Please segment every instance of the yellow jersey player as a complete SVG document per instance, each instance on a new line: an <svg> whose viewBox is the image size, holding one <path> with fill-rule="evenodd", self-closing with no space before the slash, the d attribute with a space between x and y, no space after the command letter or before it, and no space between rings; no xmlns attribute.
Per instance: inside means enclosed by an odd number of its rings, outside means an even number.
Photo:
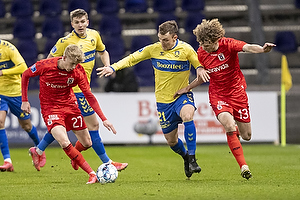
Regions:
<svg viewBox="0 0 300 200"><path fill-rule="evenodd" d="M0 104L0 142L1 150L4 160L4 165L0 166L0 171L13 171L14 169L10 155L7 137L5 127L5 122L7 114L9 108L11 113L15 115L18 119L21 126L28 134L37 146L40 141L38 135L36 127L32 124L30 118L30 114L25 114L21 109L22 100L21 102L21 74L28 68L23 58L15 46L9 42L4 40L0 40ZM45 158L45 154L42 154L41 159L43 165Z"/></svg>
<svg viewBox="0 0 300 200"><path fill-rule="evenodd" d="M71 26L75 29L65 37L59 39L53 48L47 58L62 56L64 51L67 46L71 44L75 44L80 47L84 54L85 58L84 62L81 63L87 75L88 80L90 83L91 74L95 64L95 57L97 53L100 55L100 58L104 66L110 66L110 60L108 51L106 51L105 47L98 32L95 30L87 28L89 24L88 16L87 12L82 9L76 9L70 13ZM124 169L128 166L128 163L121 163L112 161L107 155L99 134L99 123L97 119L96 115L94 111L87 101L81 90L76 85L73 89L77 99L78 104L87 126L93 143L92 147L95 151L103 163L111 163L120 171ZM41 155L48 145L54 141L54 139L51 134L47 133L45 135L36 149L36 153ZM75 170L79 169L77 164L72 161L72 165ZM75 145L75 147L80 148Z"/></svg>
<svg viewBox="0 0 300 200"><path fill-rule="evenodd" d="M155 75L155 93L160 124L166 140L168 144L174 152L182 156L184 160L184 167L186 176L190 178L194 172L198 173L202 170L198 165L195 158L196 144L196 130L193 118L195 110L194 100L192 91L175 99L173 96L178 89L188 86L191 66L196 68L200 67L196 52L194 50L189 44L178 39L178 27L176 22L172 20L173 21L166 21L159 26L158 36L159 42L147 46L133 53L114 64L97 69L99 76L110 76L116 71L124 68L133 66L138 63L147 59L151 59ZM187 151L182 141L178 136L178 124L183 122L184 126L184 135L187 146Z"/></svg>

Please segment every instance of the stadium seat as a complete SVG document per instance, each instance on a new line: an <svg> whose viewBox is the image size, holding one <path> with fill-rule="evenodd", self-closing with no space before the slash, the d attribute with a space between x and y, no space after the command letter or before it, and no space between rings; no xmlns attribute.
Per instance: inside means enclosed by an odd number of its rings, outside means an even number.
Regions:
<svg viewBox="0 0 300 200"><path fill-rule="evenodd" d="M33 22L30 17L25 17L27 18L17 18L17 19L14 25L13 30L13 35L15 38L24 39L33 39L35 37L36 31L35 26Z"/></svg>
<svg viewBox="0 0 300 200"><path fill-rule="evenodd" d="M115 14L119 12L119 4L117 0L97 0L96 9L97 13L102 14Z"/></svg>
<svg viewBox="0 0 300 200"><path fill-rule="evenodd" d="M198 24L201 24L203 18L204 20L205 18L205 16L200 12L189 12L185 20L185 30L188 34L189 33L193 34L193 30L195 29Z"/></svg>
<svg viewBox="0 0 300 200"><path fill-rule="evenodd" d="M118 61L123 58L123 57L125 53L125 46L123 38L119 35L117 35L115 36L105 37L104 41L105 47L106 45L106 50L108 51L110 55L111 63L113 63Z"/></svg>
<svg viewBox="0 0 300 200"><path fill-rule="evenodd" d="M43 23L42 26L42 33L43 37L52 38L57 39L63 36L64 34L64 27L63 23L60 18L60 16L56 16L58 17L47 17Z"/></svg>
<svg viewBox="0 0 300 200"><path fill-rule="evenodd" d="M104 15L100 22L99 26L100 34L103 35L110 35L108 36L116 35L120 35L122 30L122 25L120 21L120 20L117 15L112 14L110 15Z"/></svg>
<svg viewBox="0 0 300 200"><path fill-rule="evenodd" d="M192 11L192 12L196 11L200 11L204 10L205 4L205 0L182 0L181 6L183 10L188 11Z"/></svg>
<svg viewBox="0 0 300 200"><path fill-rule="evenodd" d="M157 31L159 26L159 25L166 21L173 20L177 21L177 16L176 18L175 14L171 13L160 13L157 19L156 20L156 25Z"/></svg>
<svg viewBox="0 0 300 200"><path fill-rule="evenodd" d="M275 36L275 42L276 46L274 49L284 54L291 53L293 53L297 51L298 46L298 42L297 42L295 34L291 31L283 31L281 32L277 32Z"/></svg>
<svg viewBox="0 0 300 200"><path fill-rule="evenodd" d="M0 18L3 18L5 15L6 14L5 5L2 0L0 0Z"/></svg>
<svg viewBox="0 0 300 200"><path fill-rule="evenodd" d="M62 10L62 8L60 0L43 0L40 2L39 9L41 15L50 16L57 16L61 14Z"/></svg>
<svg viewBox="0 0 300 200"><path fill-rule="evenodd" d="M153 10L157 12L171 12L175 11L176 7L176 1L174 0L154 0L153 6Z"/></svg>
<svg viewBox="0 0 300 200"><path fill-rule="evenodd" d="M152 40L150 36L144 35L140 35L142 36L135 36L132 38L131 45L131 52L133 52L142 48L152 43Z"/></svg>
<svg viewBox="0 0 300 200"><path fill-rule="evenodd" d="M58 39L51 38L47 38L47 40L44 47L43 52L45 56L46 58L55 44L56 44L57 40Z"/></svg>
<svg viewBox="0 0 300 200"><path fill-rule="evenodd" d="M88 13L90 12L91 8L89 1L90 0L69 0L68 3L68 11L70 12L74 10L79 8L83 9Z"/></svg>
<svg viewBox="0 0 300 200"><path fill-rule="evenodd" d="M21 17L23 17L32 16L33 12L33 6L31 0L13 0L11 6L11 8L10 12L12 16L20 18Z"/></svg>
<svg viewBox="0 0 300 200"><path fill-rule="evenodd" d="M19 40L17 44L17 48L24 59L27 65L30 66L36 62L37 60L38 52L38 48L36 42L35 43L34 39L22 39L24 40Z"/></svg>
<svg viewBox="0 0 300 200"><path fill-rule="evenodd" d="M295 7L299 9L300 9L300 0L295 0Z"/></svg>
<svg viewBox="0 0 300 200"><path fill-rule="evenodd" d="M148 7L147 0L125 0L125 4L124 7L126 12L137 13L141 13L146 12Z"/></svg>

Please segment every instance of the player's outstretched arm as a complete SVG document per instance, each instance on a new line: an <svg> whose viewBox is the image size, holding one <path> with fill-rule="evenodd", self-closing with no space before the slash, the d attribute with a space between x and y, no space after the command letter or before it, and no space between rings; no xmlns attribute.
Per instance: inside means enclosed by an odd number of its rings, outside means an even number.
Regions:
<svg viewBox="0 0 300 200"><path fill-rule="evenodd" d="M103 66L105 67L100 67L96 69L97 73L97 74L100 78L104 76L107 77L113 74L114 72L113 68L111 67Z"/></svg>
<svg viewBox="0 0 300 200"><path fill-rule="evenodd" d="M253 53L266 53L271 51L273 47L277 46L276 45L272 43L266 43L262 46L255 44L247 44L243 46L243 50L244 52Z"/></svg>

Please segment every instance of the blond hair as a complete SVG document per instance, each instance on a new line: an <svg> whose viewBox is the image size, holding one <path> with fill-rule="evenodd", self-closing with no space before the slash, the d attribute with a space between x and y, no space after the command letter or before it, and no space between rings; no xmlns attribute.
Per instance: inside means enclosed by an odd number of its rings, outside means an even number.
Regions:
<svg viewBox="0 0 300 200"><path fill-rule="evenodd" d="M88 15L86 11L82 9L76 9L70 12L70 18L71 22L74 18L81 18L82 16L86 16L86 19L88 19Z"/></svg>
<svg viewBox="0 0 300 200"><path fill-rule="evenodd" d="M64 56L67 57L75 63L80 63L84 61L85 60L84 58L84 54L77 45L71 44L73 45L68 45L65 50L64 52Z"/></svg>
<svg viewBox="0 0 300 200"><path fill-rule="evenodd" d="M173 36L178 34L178 26L175 20L169 20L171 21L167 21L163 23L160 25L159 26L159 30L158 32L162 35L164 35L168 33L168 31L170 35L174 35Z"/></svg>
<svg viewBox="0 0 300 200"><path fill-rule="evenodd" d="M201 24L198 24L196 28L193 30L193 34L197 37L197 41L201 44L209 44L214 43L219 39L225 36L225 31L222 26L220 22L216 19L209 20L203 19Z"/></svg>

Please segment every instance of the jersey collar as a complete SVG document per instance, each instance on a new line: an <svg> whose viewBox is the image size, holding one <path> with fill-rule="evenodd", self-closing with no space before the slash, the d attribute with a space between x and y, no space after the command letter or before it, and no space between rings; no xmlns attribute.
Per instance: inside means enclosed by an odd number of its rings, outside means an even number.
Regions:
<svg viewBox="0 0 300 200"><path fill-rule="evenodd" d="M88 36L87 35L84 37L80 37L78 34L78 32L77 34L74 28L73 31L77 37L81 38L79 39L84 39Z"/></svg>

